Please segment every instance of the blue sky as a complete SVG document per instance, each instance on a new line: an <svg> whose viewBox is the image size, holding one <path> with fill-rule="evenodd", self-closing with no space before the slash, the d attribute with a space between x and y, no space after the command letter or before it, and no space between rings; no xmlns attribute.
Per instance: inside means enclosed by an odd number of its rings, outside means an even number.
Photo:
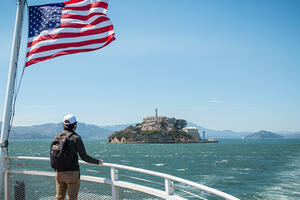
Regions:
<svg viewBox="0 0 300 200"><path fill-rule="evenodd" d="M165 0L111 0L107 14L114 24L117 40L108 46L98 51L64 56L33 65L26 69L17 102L14 125L27 125L61 121L64 114L74 113L79 121L91 124L106 125L139 122L146 116L153 115L156 106L160 115L185 119L207 128L219 130L230 129L236 131L257 131L262 129L274 131L300 131L300 1L264 0L243 1L239 0L187 0L183 1ZM0 67L0 114L2 117L16 7L14 1L7 1L0 9L1 28ZM29 0L30 5L61 1L39 1ZM22 48L20 59L20 68L24 60L24 48ZM23 30L23 47L26 42L26 28ZM25 16L25 27L28 20Z"/></svg>

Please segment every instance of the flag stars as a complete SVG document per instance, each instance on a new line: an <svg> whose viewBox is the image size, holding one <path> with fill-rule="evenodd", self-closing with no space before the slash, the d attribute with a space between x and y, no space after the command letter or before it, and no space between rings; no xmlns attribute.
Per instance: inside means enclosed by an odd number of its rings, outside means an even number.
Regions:
<svg viewBox="0 0 300 200"><path fill-rule="evenodd" d="M29 7L29 33L28 31L29 37L30 37L38 35L43 31L52 29L60 27L62 10L64 4L47 4L49 5L37 6L33 6Z"/></svg>

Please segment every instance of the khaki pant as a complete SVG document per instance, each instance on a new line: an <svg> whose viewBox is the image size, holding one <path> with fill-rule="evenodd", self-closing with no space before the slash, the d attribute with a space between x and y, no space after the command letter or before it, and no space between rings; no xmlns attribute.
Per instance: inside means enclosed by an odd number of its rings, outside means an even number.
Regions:
<svg viewBox="0 0 300 200"><path fill-rule="evenodd" d="M68 197L67 199L70 200L77 200L79 190L80 186L80 172L78 171L62 171L56 173L56 200L64 200L65 198L66 191L67 191Z"/></svg>

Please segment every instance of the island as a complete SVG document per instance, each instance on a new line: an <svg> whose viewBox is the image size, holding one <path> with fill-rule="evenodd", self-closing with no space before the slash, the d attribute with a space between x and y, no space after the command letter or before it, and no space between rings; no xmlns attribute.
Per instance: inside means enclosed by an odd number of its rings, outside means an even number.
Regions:
<svg viewBox="0 0 300 200"><path fill-rule="evenodd" d="M284 137L280 135L269 131L261 130L261 131L254 133L245 137L245 139L271 139L282 138Z"/></svg>
<svg viewBox="0 0 300 200"><path fill-rule="evenodd" d="M124 129L119 131L115 131L113 134L108 137L108 142L111 143L207 143L218 142L218 140L212 139L201 139L198 132L198 128L189 127L185 128L187 124L186 120L183 119L169 118L165 116L158 116L156 108L156 115L143 118L143 122L135 125L135 126L131 125Z"/></svg>

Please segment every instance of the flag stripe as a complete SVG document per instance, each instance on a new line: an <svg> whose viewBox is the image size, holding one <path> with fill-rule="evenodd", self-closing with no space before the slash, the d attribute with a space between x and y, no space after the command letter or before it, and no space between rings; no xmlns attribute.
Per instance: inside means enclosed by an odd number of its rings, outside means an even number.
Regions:
<svg viewBox="0 0 300 200"><path fill-rule="evenodd" d="M74 33L74 34L82 32L89 30L97 29L102 27L111 26L112 26L111 21L106 21L104 22L96 25L92 27L80 28L82 29L76 28L59 28L51 30L41 32L39 36L28 38L28 42L30 42L38 40L38 38L42 36L46 36L50 35L51 36L52 34L65 33ZM46 39L48 37L45 37L45 38Z"/></svg>
<svg viewBox="0 0 300 200"><path fill-rule="evenodd" d="M61 23L63 24L64 23L70 23L85 24L89 24L93 22L98 19L105 19L109 20L110 19L105 16L107 15L95 15L91 17L90 18L85 20L79 19L71 19L67 18L61 19Z"/></svg>
<svg viewBox="0 0 300 200"><path fill-rule="evenodd" d="M78 37L82 37L92 35L101 34L109 31L113 31L113 26L108 26L106 27L102 27L98 29L94 29L81 32L77 33L60 33L43 36L39 38L39 39L32 42L29 42L27 45L27 47L35 48L35 45L39 43L46 43L52 41L50 40L58 39L71 38Z"/></svg>
<svg viewBox="0 0 300 200"><path fill-rule="evenodd" d="M82 28L94 26L105 21L107 21L110 19L106 17L100 17L95 20L89 23L83 23L85 22L81 23L61 23L61 28Z"/></svg>
<svg viewBox="0 0 300 200"><path fill-rule="evenodd" d="M65 38L49 40L37 43L37 44L28 48L27 54L28 56L33 54L37 52L41 52L39 48L44 46L48 46L53 44L57 44L61 43L62 44L75 42L82 41L87 41L97 39L101 39L106 38L109 36L114 34L114 32L112 31L108 32L106 32L94 35L89 35L78 38L77 37L69 38Z"/></svg>
<svg viewBox="0 0 300 200"><path fill-rule="evenodd" d="M69 20L74 19L81 20L85 21L89 19L94 16L99 15L107 16L105 14L101 13L91 13L87 15L83 15L67 14L63 14L62 16L62 20L71 19Z"/></svg>
<svg viewBox="0 0 300 200"><path fill-rule="evenodd" d="M77 7L87 5L94 2L103 2L107 4L108 4L108 0L92 0L88 1L82 0L73 0L75 1L70 1L63 3L66 5L68 6L66 7Z"/></svg>
<svg viewBox="0 0 300 200"><path fill-rule="evenodd" d="M101 13L105 14L106 13L106 9L99 7L95 7L93 8L89 9L91 10L65 10L63 9L62 13L63 15L68 14L84 15L88 15L90 13Z"/></svg>
<svg viewBox="0 0 300 200"><path fill-rule="evenodd" d="M95 21L96 20L101 19L105 19L109 20L110 19L105 16L107 15L95 15L91 17L90 18L85 20L79 19L71 19L67 18L61 19L61 23L63 24L64 23L68 23L83 24L89 24Z"/></svg>
<svg viewBox="0 0 300 200"><path fill-rule="evenodd" d="M91 40L77 42L67 43L51 44L46 46L42 46L34 49L27 53L27 57L28 57L33 54L39 52L47 51L57 49L59 49L71 47L79 47L95 43L103 43L109 38L107 37L105 38L103 38Z"/></svg>
<svg viewBox="0 0 300 200"><path fill-rule="evenodd" d="M113 37L109 39L104 45L97 48L89 49L82 49L68 50L62 51L58 53L51 55L52 56L41 57L34 59L29 60L26 64L26 67L28 67L28 66L45 60L53 58L64 55L77 53L84 52L92 51L97 50L106 46L111 43L111 42L115 40L115 37Z"/></svg>
<svg viewBox="0 0 300 200"><path fill-rule="evenodd" d="M50 56L50 55L58 53L65 50L83 49L92 49L97 48L104 45L107 41L108 40L112 37L113 37L113 35L109 35L111 36L108 36L104 42L102 42L90 44L85 45L81 46L73 46L65 48L59 49L54 49L42 52L40 52L33 54L28 57L30 59L35 59L41 57Z"/></svg>
<svg viewBox="0 0 300 200"><path fill-rule="evenodd" d="M64 4L70 6L70 5L79 3L86 2L83 0L69 0L71 1L64 2Z"/></svg>
<svg viewBox="0 0 300 200"><path fill-rule="evenodd" d="M104 8L106 11L108 7L108 4L103 2L94 2L96 3L92 3L84 6L76 7L64 7L64 10L69 10L84 11L91 10L91 8L99 7L100 8Z"/></svg>
<svg viewBox="0 0 300 200"><path fill-rule="evenodd" d="M93 44L80 47L72 47L61 49L57 49L49 51L43 52L41 52L37 54L35 54L29 57L32 61L32 59L36 59L46 57L59 53L63 51L75 50L86 49L93 49L98 48L104 45L106 43L95 43L97 44Z"/></svg>

